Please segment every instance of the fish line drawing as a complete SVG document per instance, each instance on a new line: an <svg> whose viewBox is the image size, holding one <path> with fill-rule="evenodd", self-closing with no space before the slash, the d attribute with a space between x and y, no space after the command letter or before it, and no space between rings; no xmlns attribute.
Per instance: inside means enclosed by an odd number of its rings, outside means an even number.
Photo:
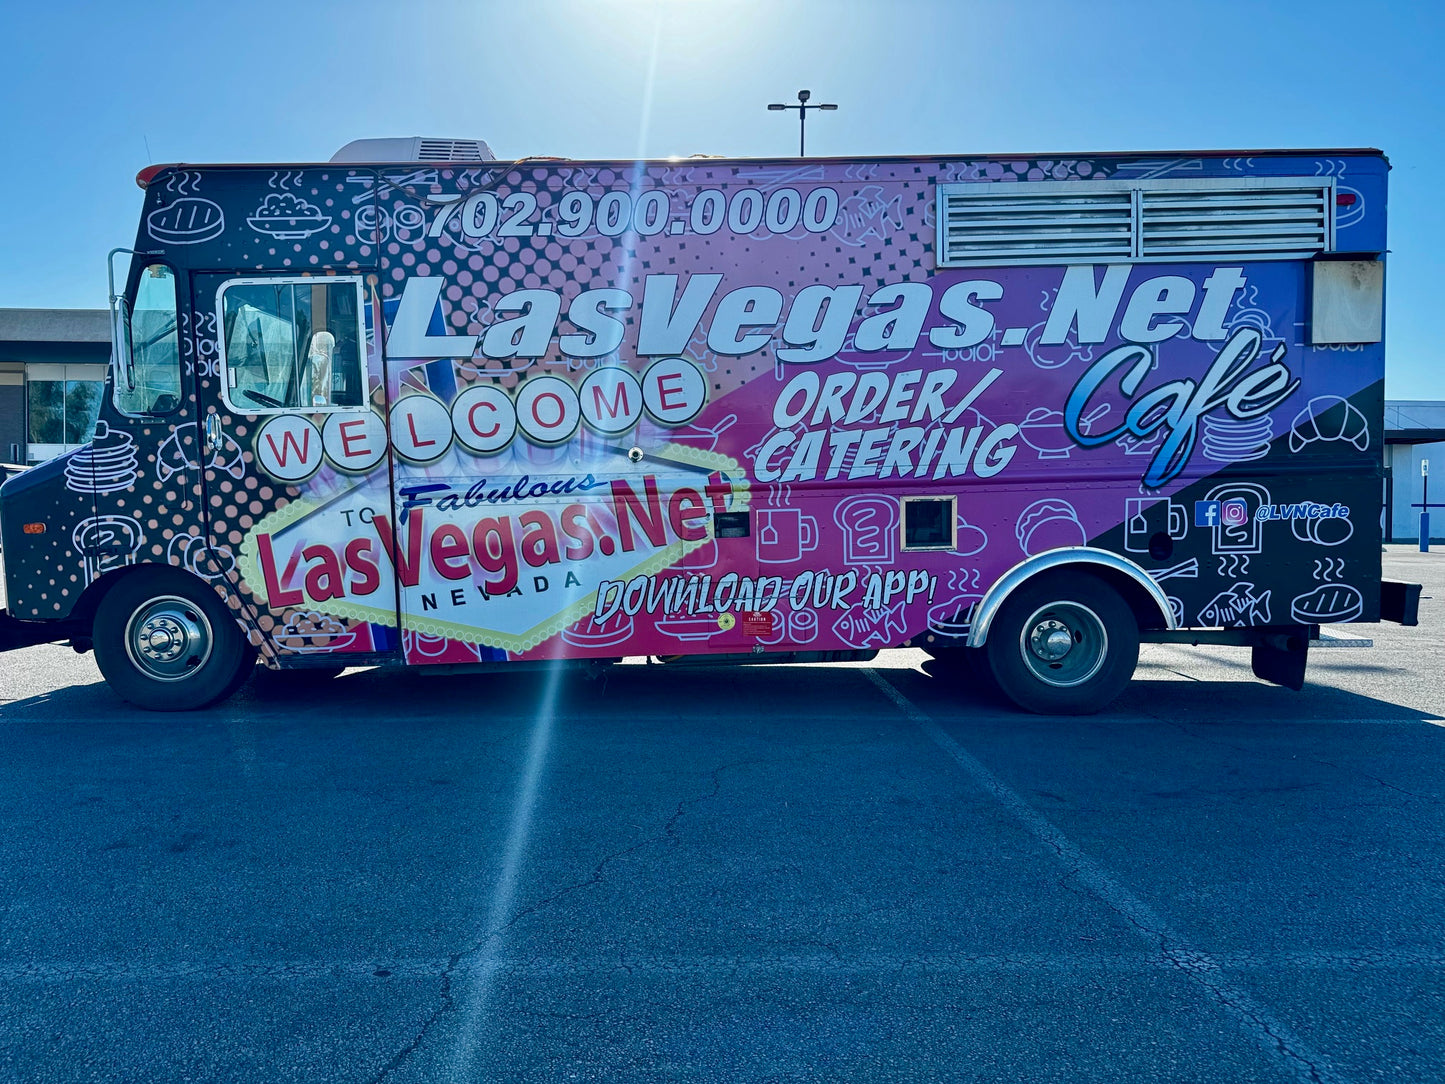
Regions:
<svg viewBox="0 0 1445 1084"><path fill-rule="evenodd" d="M1215 596L1199 613L1197 623L1204 627L1228 627L1269 624L1271 590L1256 594L1256 585L1247 581L1240 581Z"/></svg>
<svg viewBox="0 0 1445 1084"><path fill-rule="evenodd" d="M856 648L875 646L885 646L895 638L900 639L908 632L903 617L905 602L901 600L888 607L865 608L860 604L856 604L843 613L834 623L833 630L841 642Z"/></svg>

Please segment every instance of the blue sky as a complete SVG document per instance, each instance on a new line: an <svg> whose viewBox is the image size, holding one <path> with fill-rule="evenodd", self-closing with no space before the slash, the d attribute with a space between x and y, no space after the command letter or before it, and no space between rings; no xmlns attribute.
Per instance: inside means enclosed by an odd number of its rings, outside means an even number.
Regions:
<svg viewBox="0 0 1445 1084"><path fill-rule="evenodd" d="M1445 111L1445 5L1394 3L1081 3L956 0L493 0L203 5L172 3L9 3L4 12L8 42L0 121L9 166L0 176L4 222L0 306L101 307L105 300L104 253L133 240L141 199L133 175L150 161L316 161L353 138L383 135L480 136L503 158L537 154L606 158L681 154L784 155L796 152L797 119L763 109L805 87L841 109L809 120L809 153L849 155L1200 148L1380 146L1391 158L1387 395L1445 400L1445 370L1434 335L1435 293L1445 281L1445 201L1435 197L1445 168L1440 118Z"/></svg>

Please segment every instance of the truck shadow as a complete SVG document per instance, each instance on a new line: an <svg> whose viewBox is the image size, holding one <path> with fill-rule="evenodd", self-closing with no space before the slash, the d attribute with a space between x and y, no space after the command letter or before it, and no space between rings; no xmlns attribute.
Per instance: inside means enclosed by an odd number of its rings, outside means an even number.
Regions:
<svg viewBox="0 0 1445 1084"><path fill-rule="evenodd" d="M153 713L127 706L102 682L69 686L0 705L0 726L45 719L68 725L136 726L161 731L244 719L287 727L304 718L306 726L340 731L362 722L409 728L422 724L526 726L545 710L600 726L623 726L632 718L673 719L685 727L692 716L788 726L793 720L867 716L895 720L900 713L856 666L677 667L662 665L621 665L594 677L574 670L432 675L416 671L355 670L334 678L260 671L229 702L197 712ZM1400 674L1397 668L1350 664L1313 672L1302 693L1281 689L1251 678L1246 660L1218 660L1233 679L1197 680L1160 665L1142 665L1130 687L1098 719L1142 724L1170 720L1289 723L1321 721L1440 720L1442 715L1327 684L1336 672L1366 679ZM875 671L923 712L951 723L1000 723L1030 718L996 694L929 659L920 666L883 665Z"/></svg>

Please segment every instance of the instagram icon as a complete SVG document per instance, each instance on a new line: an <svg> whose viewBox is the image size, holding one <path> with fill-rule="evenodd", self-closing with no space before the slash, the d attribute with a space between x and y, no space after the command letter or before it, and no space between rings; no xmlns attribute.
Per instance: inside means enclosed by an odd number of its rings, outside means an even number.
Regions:
<svg viewBox="0 0 1445 1084"><path fill-rule="evenodd" d="M1246 501L1235 499L1223 501L1220 506L1220 521L1226 527L1238 528L1247 525L1249 521L1249 510Z"/></svg>

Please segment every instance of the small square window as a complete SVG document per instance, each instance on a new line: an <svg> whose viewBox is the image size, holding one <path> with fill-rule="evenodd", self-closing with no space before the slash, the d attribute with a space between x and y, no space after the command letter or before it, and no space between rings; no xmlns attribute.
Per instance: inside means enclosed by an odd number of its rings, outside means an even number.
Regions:
<svg viewBox="0 0 1445 1084"><path fill-rule="evenodd" d="M956 497L941 498L904 498L903 503L903 550L929 549L950 549L954 546L956 521L955 508Z"/></svg>

